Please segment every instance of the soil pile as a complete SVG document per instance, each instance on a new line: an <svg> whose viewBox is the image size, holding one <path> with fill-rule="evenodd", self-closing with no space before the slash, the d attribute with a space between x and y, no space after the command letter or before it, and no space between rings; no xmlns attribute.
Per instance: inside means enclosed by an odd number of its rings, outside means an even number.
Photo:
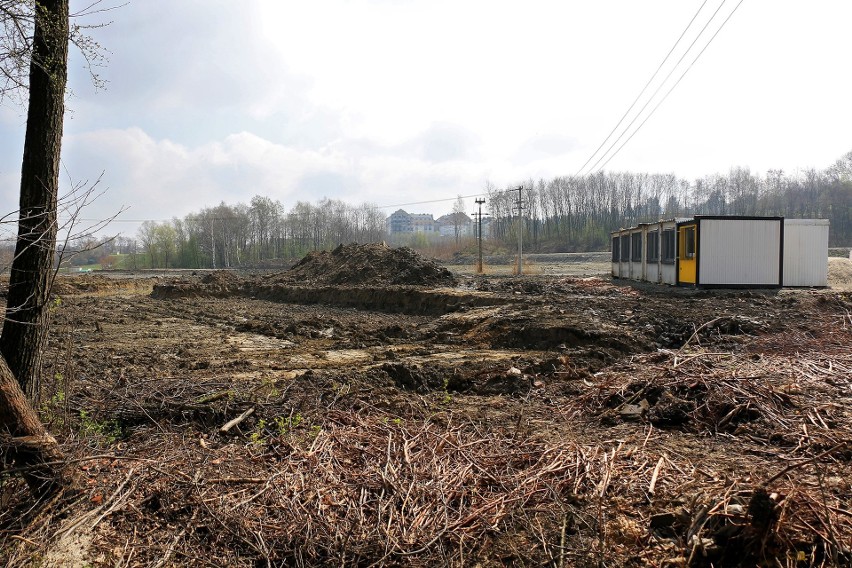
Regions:
<svg viewBox="0 0 852 568"><path fill-rule="evenodd" d="M229 270L214 271L199 277L174 279L154 286L152 297L159 299L172 299L184 297L221 297L242 296L282 302L307 303L326 303L398 311L401 307L387 304L388 297L380 289L396 286L432 288L457 286L457 280L449 270L407 247L392 249L383 243L362 245L341 245L332 251L315 251L308 254L288 271L271 273L263 276L241 275ZM422 295L430 290L413 290L409 287L410 294L405 309L422 312L451 311L457 307L452 298L434 298ZM338 286L351 287L342 295Z"/></svg>
<svg viewBox="0 0 852 568"><path fill-rule="evenodd" d="M220 270L205 274L202 278L178 279L156 284L153 288L152 297L159 299L186 297L230 297L244 294L245 279L230 270Z"/></svg>
<svg viewBox="0 0 852 568"><path fill-rule="evenodd" d="M828 271L828 284L831 288L842 289L848 289L852 288L852 259L844 258L829 258Z"/></svg>
<svg viewBox="0 0 852 568"><path fill-rule="evenodd" d="M138 278L116 278L98 274L88 274L82 275L70 274L63 274L56 278L53 285L52 293L60 295L93 293L92 294L123 291L132 292L149 292L155 284L155 279L149 278L142 279Z"/></svg>
<svg viewBox="0 0 852 568"><path fill-rule="evenodd" d="M456 280L450 271L431 260L427 259L408 247L390 248L383 243L361 245L355 244L341 245L332 251L317 251L309 253L287 273L287 277L300 281L309 281L316 284L345 285L358 285L369 284L377 286L388 285L450 286L456 285Z"/></svg>

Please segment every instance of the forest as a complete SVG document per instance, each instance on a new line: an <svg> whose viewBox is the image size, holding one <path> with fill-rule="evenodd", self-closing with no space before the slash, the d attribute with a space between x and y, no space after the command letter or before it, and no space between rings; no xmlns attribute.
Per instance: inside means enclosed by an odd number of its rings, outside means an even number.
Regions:
<svg viewBox="0 0 852 568"><path fill-rule="evenodd" d="M502 188L487 182L484 192L490 230L485 232L485 247L492 252L512 251L517 241L517 186L522 186L525 249L534 252L579 252L607 250L610 231L643 222L701 214L721 215L780 216L799 218L825 218L830 220L830 247L840 247L852 244L852 150L825 170L807 169L791 174L774 169L761 176L743 167L733 167L726 175L714 174L690 182L674 175L624 172L600 172L581 177L565 176L514 183ZM351 205L341 200L325 198L314 203L299 201L288 210L280 201L257 195L249 203L221 204L166 222L145 221L134 238L120 237L111 240L84 235L66 247L79 256L76 264L99 261L104 267L139 268L206 268L278 266L292 262L312 250L331 249L342 243L371 243L385 240L423 250L435 241L421 234L391 239L386 230L386 211L374 204ZM455 249L471 244L448 239Z"/></svg>
<svg viewBox="0 0 852 568"><path fill-rule="evenodd" d="M706 176L691 183L672 174L598 173L583 177L557 177L551 180L528 180L524 185L525 241L533 250L548 252L569 252L607 249L610 231L644 222L702 214L711 215L782 216L798 218L825 218L830 220L830 246L847 246L852 240L852 151L824 170L809 169L791 175L779 170L769 170L765 176L756 175L747 168L735 167L726 175ZM488 208L493 220L491 237L498 241L516 241L517 192L489 187L487 191Z"/></svg>

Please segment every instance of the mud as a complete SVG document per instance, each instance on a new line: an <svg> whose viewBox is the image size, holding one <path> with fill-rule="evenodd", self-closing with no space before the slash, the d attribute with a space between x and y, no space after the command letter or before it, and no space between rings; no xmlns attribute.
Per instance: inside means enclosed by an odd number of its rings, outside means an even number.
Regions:
<svg viewBox="0 0 852 568"><path fill-rule="evenodd" d="M134 562L153 565L171 545L176 565L202 556L215 564L258 565L294 562L296 551L317 550L306 564L347 564L346 551L377 549L355 563L397 565L728 565L749 565L806 551L814 560L831 548L814 533L778 525L800 515L809 520L822 501L843 512L850 497L850 456L837 446L852 436L848 370L852 362L852 298L847 291L697 291L614 281L598 277L450 277L421 260L407 273L390 261L372 277L358 279L374 254L403 254L346 248L308 257L290 273L244 274L230 271L121 282L86 276L63 281L52 322L43 380L45 419L74 455L118 455L86 465L87 499L72 516L118 489L139 470L146 475L87 536L89 561L96 565L120 565L132 549ZM508 486L494 474L526 463L534 477L543 456L577 452L563 471L580 476L560 489L542 490L535 510L514 509L496 525L487 506L469 517L485 519L466 549L463 533L366 546L355 534L341 552L323 539L292 541L261 525L246 533L228 514L264 488L250 479L274 475L287 460L304 455L307 485L326 483L312 475L320 432L349 432L356 452L376 451L388 480L392 469L406 470L408 455L392 464L394 435L414 443L420 426L458 429L456 457L465 476L476 470L464 453L488 435L499 436L502 451L537 443L537 459L521 454L492 471L470 495L497 495ZM415 477L401 485L368 487L357 481L372 466L353 457L349 471L328 487L352 487L356 495L406 494L434 482ZM774 502L760 501L763 480L793 463L810 459L771 486L792 512L776 519ZM0 514L1 527L35 543L49 537L25 525L8 495L9 513ZM311 509L333 526L344 517L330 496ZM832 528L839 542L852 536L842 512ZM254 413L227 434L218 428L249 409ZM388 434L375 449L363 425ZM823 487L820 499L800 502L809 487ZM252 545L262 533L280 552ZM232 505L212 513L222 496L234 496ZM15 540L16 560L31 549ZM157 460L157 468L131 461L133 457ZM409 546L383 559L386 548ZM174 526L188 528L176 542ZM283 507L270 501L268 514Z"/></svg>

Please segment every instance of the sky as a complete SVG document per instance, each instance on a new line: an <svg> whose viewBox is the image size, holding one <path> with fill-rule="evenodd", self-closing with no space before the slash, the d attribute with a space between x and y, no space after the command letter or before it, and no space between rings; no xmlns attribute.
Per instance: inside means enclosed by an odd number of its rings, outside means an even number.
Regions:
<svg viewBox="0 0 852 568"><path fill-rule="evenodd" d="M100 178L101 196L83 212L83 218L100 219L119 215L104 232L134 236L141 220L168 220L224 203L249 202L254 195L267 196L290 208L298 201L315 202L326 197L357 204L372 202L389 214L399 208L438 215L450 212L456 197L480 194L489 183L502 188L529 180L597 171L597 155L583 168L649 80L685 29L684 37L621 127L625 127L660 85L660 90L614 149L626 140L687 68L688 72L638 131L605 165L607 171L670 173L691 180L739 166L762 175L769 169L825 168L852 149L852 76L849 72L851 2L847 0L600 0L596 1L406 0L131 0L113 10L77 19L79 23L110 24L90 32L108 52L108 62L98 70L107 87L96 90L80 55L72 47L63 150L63 189ZM26 110L7 101L0 105L0 212L16 211ZM91 3L71 0L72 12ZM465 204L473 212L473 196Z"/></svg>

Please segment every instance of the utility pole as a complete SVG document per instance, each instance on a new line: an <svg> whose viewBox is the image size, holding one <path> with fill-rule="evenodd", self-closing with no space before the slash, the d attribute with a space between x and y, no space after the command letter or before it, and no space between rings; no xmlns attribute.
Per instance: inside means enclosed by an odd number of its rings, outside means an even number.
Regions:
<svg viewBox="0 0 852 568"><path fill-rule="evenodd" d="M522 185L517 188L518 194L517 208L518 210L518 253L517 274L522 276L522 258L523 228L524 230L522 213L523 209L522 194L523 187Z"/></svg>
<svg viewBox="0 0 852 568"><path fill-rule="evenodd" d="M215 218L211 216L211 236L212 258L212 267L215 271L216 267L216 254L214 224Z"/></svg>
<svg viewBox="0 0 852 568"><path fill-rule="evenodd" d="M482 243L482 204L486 202L484 198L478 198L474 201L478 206L478 212L476 213L478 220L478 228L477 232L478 240L478 262L477 273L480 274L484 273L483 266Z"/></svg>

